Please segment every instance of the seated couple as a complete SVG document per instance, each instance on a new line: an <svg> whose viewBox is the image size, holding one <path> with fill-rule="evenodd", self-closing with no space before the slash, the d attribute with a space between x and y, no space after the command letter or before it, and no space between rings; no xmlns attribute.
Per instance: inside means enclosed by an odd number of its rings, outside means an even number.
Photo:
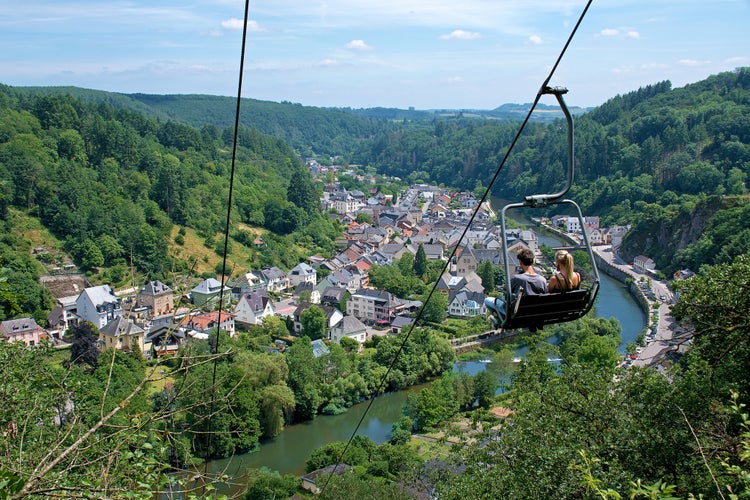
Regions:
<svg viewBox="0 0 750 500"><path fill-rule="evenodd" d="M550 278L549 283L544 277L536 272L533 266L535 260L533 252L528 249L523 249L518 254L519 262L523 272L515 275L510 281L512 293L516 293L520 290L526 295L538 295L547 293L560 292L568 290L575 290L579 288L581 279L580 274L574 271L574 263L572 255L563 249L555 253L555 261L556 273ZM495 329L500 325L504 324L507 315L506 304L504 298L489 297L485 298L485 305L491 313L490 318Z"/></svg>

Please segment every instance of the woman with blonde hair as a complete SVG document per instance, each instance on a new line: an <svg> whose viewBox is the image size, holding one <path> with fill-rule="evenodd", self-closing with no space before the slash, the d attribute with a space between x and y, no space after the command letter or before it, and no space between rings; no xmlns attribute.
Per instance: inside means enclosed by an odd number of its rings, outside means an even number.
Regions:
<svg viewBox="0 0 750 500"><path fill-rule="evenodd" d="M581 277L579 273L574 271L574 260L572 255L568 252L564 250L558 250L555 255L555 263L556 271L550 279L548 283L548 292L559 292L567 290L574 290L578 289L580 285Z"/></svg>

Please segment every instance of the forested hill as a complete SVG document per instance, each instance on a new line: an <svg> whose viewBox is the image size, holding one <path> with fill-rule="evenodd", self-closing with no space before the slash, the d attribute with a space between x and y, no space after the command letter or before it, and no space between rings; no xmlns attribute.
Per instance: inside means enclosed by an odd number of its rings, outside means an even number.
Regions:
<svg viewBox="0 0 750 500"><path fill-rule="evenodd" d="M34 265L28 260L31 250L12 225L13 213L35 217L57 240L83 270L102 273L96 279L117 285L127 276L130 265L148 277L166 280L169 275L195 272L196 262L191 262L189 252L180 248L186 227L209 249L220 248L217 234L224 232L229 190L233 129L205 126L199 129L172 121L162 121L104 103L92 104L64 94L33 95L0 86L0 267L4 278L19 289L32 282ZM298 155L284 141L241 126L239 133L232 208L232 241L246 244L244 252L229 253L230 266L273 265L293 266L309 252L330 252L341 229L317 210L319 193ZM44 309L36 291L25 294L33 303L24 305L25 312ZM255 251L252 241L262 230L267 252ZM175 225L182 228L178 239ZM240 228L252 228L255 234Z"/></svg>
<svg viewBox="0 0 750 500"><path fill-rule="evenodd" d="M320 155L324 157L349 154L357 146L358 142L371 136L395 128L388 120L373 115L365 116L340 109L325 109L287 102L280 103L242 98L240 119L241 124L285 141L303 156ZM233 126L237 100L232 97L204 95L172 95L126 94L71 87L15 87L14 91L20 94L37 95L69 95L86 102L106 104L114 108L131 110L162 121L171 120L200 129L207 125L222 128Z"/></svg>
<svg viewBox="0 0 750 500"><path fill-rule="evenodd" d="M750 168L750 68L739 68L675 90L667 80L612 99L596 109L576 117L576 182L570 195L580 203L586 215L600 215L604 224L634 224L623 248L626 256L645 253L667 272L683 267L694 268L745 252L750 236L746 182ZM448 119L432 118L413 110L406 115L383 109L372 110L370 116L356 110L312 108L295 104L245 100L242 122L253 126L242 131L245 139L270 144L265 132L291 145L299 153L344 154L343 160L372 167L382 174L397 176L409 182L423 181L464 189L480 189L489 183L519 127L519 121L468 118L457 115ZM5 92L39 120L42 129L58 127L34 107L52 94L58 103L70 99L77 114L99 114L99 119L89 122L75 118L73 128L83 139L89 168L102 168L97 162L109 156L117 160L120 168L129 168L136 155L113 154L106 149L137 134L146 143L155 136L164 148L177 147L185 158L208 147L215 156L227 145L234 100L230 97L125 95L66 88L25 88L2 87ZM521 199L525 194L554 192L563 183L567 144L564 124L560 119L549 125L542 120L530 121L493 188L493 194L505 199ZM243 220L258 223L266 198L242 197ZM111 144L100 146L84 134L103 134ZM554 112L545 98L538 112L545 117ZM113 129L116 133L95 131L93 123ZM253 182L270 182L268 169ZM36 130L23 117L20 122L27 132ZM576 89L571 89L565 99L574 103ZM115 139L124 126L126 139ZM213 212L199 202L199 212ZM168 203L169 216L175 218L173 205ZM206 165L205 158L187 164ZM279 192L274 185L263 193Z"/></svg>
<svg viewBox="0 0 750 500"><path fill-rule="evenodd" d="M274 102L242 98L240 119L242 125L284 140L303 156L317 156L321 161L330 156L342 156L346 161L360 144L376 135L403 129L429 127L435 120L458 120L466 118L482 120L522 120L532 104L504 104L492 110L423 110L388 108L320 108L288 102ZM55 95L64 94L86 102L109 105L117 109L128 109L162 121L171 120L198 128L208 125L223 128L233 126L236 107L236 98L223 96L181 94L177 95L127 94L74 87L14 87L16 93L32 95ZM547 122L563 116L559 106L540 104L533 120L540 122ZM585 112L582 108L571 106L571 113L578 114Z"/></svg>
<svg viewBox="0 0 750 500"><path fill-rule="evenodd" d="M719 258L725 259L747 251L746 241L750 241L750 219L747 215L746 182L750 168L750 68L739 68L675 90L667 80L612 99L596 109L575 119L576 181L571 193L588 215L601 215L605 224L634 224L634 229L624 247L626 256L643 253L655 259L659 268L669 271L682 267L696 268ZM423 181L469 189L487 186L518 129L518 123L472 121L435 122L430 129L411 130L379 135L355 155L354 162L373 165L381 172L413 181ZM500 198L519 200L527 194L554 192L563 185L567 146L564 122L559 121L550 126L531 122L526 128L492 190ZM717 210L723 210L720 228L714 216ZM574 100L574 88L565 99Z"/></svg>

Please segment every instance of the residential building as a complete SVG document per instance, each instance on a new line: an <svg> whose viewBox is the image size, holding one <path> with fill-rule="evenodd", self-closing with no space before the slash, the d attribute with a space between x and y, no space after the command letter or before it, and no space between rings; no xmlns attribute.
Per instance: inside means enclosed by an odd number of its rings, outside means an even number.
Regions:
<svg viewBox="0 0 750 500"><path fill-rule="evenodd" d="M318 304L321 302L320 297L321 299L320 291L316 288L314 284L307 282L303 282L296 286L293 292L294 297L300 298L302 296L307 293L309 293L309 302L314 304Z"/></svg>
<svg viewBox="0 0 750 500"><path fill-rule="evenodd" d="M340 307L341 302L345 299L348 292L346 288L341 287L327 286L321 295L320 302L321 304L328 305L338 308Z"/></svg>
<svg viewBox="0 0 750 500"><path fill-rule="evenodd" d="M165 284L157 280L153 280L146 283L143 288L139 293L137 302L140 307L145 307L150 308L149 316L160 316L174 312L174 295L172 289Z"/></svg>
<svg viewBox="0 0 750 500"><path fill-rule="evenodd" d="M391 323L391 333L398 334L405 328L407 328L414 323L414 318L409 317L405 316L396 316Z"/></svg>
<svg viewBox="0 0 750 500"><path fill-rule="evenodd" d="M247 272L238 277L230 282L232 299L237 300L243 295L250 292L260 290L265 290L266 285L262 277L252 272Z"/></svg>
<svg viewBox="0 0 750 500"><path fill-rule="evenodd" d="M292 288L302 283L310 283L314 286L317 282L317 273L315 269L308 264L303 262L292 268L288 274L289 283Z"/></svg>
<svg viewBox="0 0 750 500"><path fill-rule="evenodd" d="M306 302L298 305L293 314L293 329L295 334L302 334L301 316L304 311L311 306L320 308L325 313L326 319L326 336L330 337L331 330L344 318L344 314L336 307L321 304L315 305Z"/></svg>
<svg viewBox="0 0 750 500"><path fill-rule="evenodd" d="M76 300L76 308L78 317L93 324L99 329L122 315L122 307L120 299L116 297L111 287L107 285L101 285L87 288L80 294Z"/></svg>
<svg viewBox="0 0 750 500"><path fill-rule="evenodd" d="M639 255L634 258L633 265L634 270L640 273L653 273L656 269L656 265L654 261L650 258L643 255Z"/></svg>
<svg viewBox="0 0 750 500"><path fill-rule="evenodd" d="M260 290L247 293L242 296L237 303L234 309L235 321L249 325L256 325L261 324L264 318L275 314L272 305L272 303L265 290Z"/></svg>
<svg viewBox="0 0 750 500"><path fill-rule="evenodd" d="M449 293L448 306L448 315L452 317L465 318L469 318L486 314L486 308L484 304L485 295L481 292L475 292L464 290Z"/></svg>
<svg viewBox="0 0 750 500"><path fill-rule="evenodd" d="M41 339L48 338L43 328L39 326L33 318L27 317L17 319L5 320L0 323L0 335L8 342L22 342L30 347L38 346Z"/></svg>
<svg viewBox="0 0 750 500"><path fill-rule="evenodd" d="M234 337L235 333L235 320L234 315L225 311L214 311L206 313L190 315L184 322L185 327L202 334L210 334L216 328L226 331L230 337Z"/></svg>
<svg viewBox="0 0 750 500"><path fill-rule="evenodd" d="M346 305L346 311L347 315L355 316L362 321L372 323L384 325L389 325L392 319L396 314L401 302L389 292L371 289L360 289L351 295Z"/></svg>
<svg viewBox="0 0 750 500"><path fill-rule="evenodd" d="M134 323L131 319L120 316L111 321L99 329L99 342L101 350L108 349L113 349L129 351L137 347L139 351L143 353L145 348L145 333L143 329Z"/></svg>
<svg viewBox="0 0 750 500"><path fill-rule="evenodd" d="M286 272L275 266L262 268L263 269L255 274L258 275L266 282L266 289L268 292L281 293L287 290L290 286L290 279Z"/></svg>
<svg viewBox="0 0 750 500"><path fill-rule="evenodd" d="M362 344L367 340L367 332L366 327L360 320L353 316L344 316L342 320L338 322L338 324L331 328L329 339L336 343L340 343L340 340L344 337L348 337L353 339Z"/></svg>
<svg viewBox="0 0 750 500"><path fill-rule="evenodd" d="M198 307L207 306L216 301L218 301L222 291L222 283L214 278L208 278L200 283L194 288L191 291L191 295L193 304ZM228 286L224 286L223 289L228 299L231 292Z"/></svg>
<svg viewBox="0 0 750 500"><path fill-rule="evenodd" d="M176 329L166 326L161 326L147 333L145 340L145 350L151 353L151 357L158 357L177 354L179 347L183 343L185 336L183 329Z"/></svg>

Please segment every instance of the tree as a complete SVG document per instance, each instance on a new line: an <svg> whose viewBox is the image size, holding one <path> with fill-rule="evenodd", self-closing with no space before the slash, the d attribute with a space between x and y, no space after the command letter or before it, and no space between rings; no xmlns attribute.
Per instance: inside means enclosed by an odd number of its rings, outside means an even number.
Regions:
<svg viewBox="0 0 750 500"><path fill-rule="evenodd" d="M246 475L248 487L244 496L244 500L265 500L271 498L288 498L292 497L300 486L300 479L293 474L288 474L280 475L278 471L273 471L264 466L258 469L250 469Z"/></svg>
<svg viewBox="0 0 750 500"><path fill-rule="evenodd" d="M297 166L291 176L287 192L287 197L288 201L294 204L307 214L313 214L317 212L318 202L319 199L315 187L315 185L308 171Z"/></svg>
<svg viewBox="0 0 750 500"><path fill-rule="evenodd" d="M322 403L322 397L320 393L320 381L315 370L315 361L310 338L305 336L293 343L286 351L285 355L289 369L288 385L294 393L295 399L295 408L294 413L295 419L299 421L310 420L316 416Z"/></svg>
<svg viewBox="0 0 750 500"><path fill-rule="evenodd" d="M168 424L174 414L169 403L152 412L145 392L151 381L163 381L165 376L154 372L145 373L143 362L137 355L109 350L101 354L98 368L91 373L84 373L75 365L66 370L53 361L55 357L50 347L39 346L32 349L18 343L0 342L0 375L13 384L0 384L0 427L3 437L0 447L0 495L4 498L70 497L89 498L152 498L157 492L166 490L188 496L189 489L183 486L183 472L176 472L168 461L170 439L186 431L185 427L174 433ZM208 483L215 482L215 476L211 473L205 477ZM225 407L218 403L214 410L221 413ZM202 358L200 363L210 363L211 358ZM178 390L173 395L180 398L182 391ZM178 376L181 369L169 376Z"/></svg>
<svg viewBox="0 0 750 500"><path fill-rule="evenodd" d="M422 321L426 323L441 323L446 318L448 305L447 300L447 296L439 293L433 293L430 297L429 292L422 298L424 302L422 314Z"/></svg>
<svg viewBox="0 0 750 500"><path fill-rule="evenodd" d="M453 377L451 373L447 373L442 377L423 389L416 395L410 394L407 403L407 408L405 412L413 421L414 428L419 430L433 427L457 413L459 406L453 384Z"/></svg>
<svg viewBox="0 0 750 500"><path fill-rule="evenodd" d="M300 320L302 327L301 334L306 336L313 340L320 339L326 336L327 326L327 321L325 312L319 307L315 305L310 305L300 314Z"/></svg>
<svg viewBox="0 0 750 500"><path fill-rule="evenodd" d="M496 287L495 280L495 274L494 267L490 261L483 261L478 265L476 270L477 274L482 280L482 284L485 294L488 294L494 292Z"/></svg>
<svg viewBox="0 0 750 500"><path fill-rule="evenodd" d="M94 370L98 365L98 360L100 352L98 346L98 333L95 326L91 323L86 321L82 321L71 328L70 332L72 339L70 353L70 362L76 365L86 365Z"/></svg>
<svg viewBox="0 0 750 500"><path fill-rule="evenodd" d="M94 269L103 265L104 263L104 255L95 242L87 238L80 244L78 251L80 258L81 265L86 269Z"/></svg>
<svg viewBox="0 0 750 500"><path fill-rule="evenodd" d="M474 396L480 408L489 409L493 400L497 386L497 381L494 375L486 370L478 372L474 377Z"/></svg>
<svg viewBox="0 0 750 500"><path fill-rule="evenodd" d="M428 263L426 255L424 248L421 243L418 247L416 254L414 258L413 270L415 275L420 278L424 276L428 269Z"/></svg>
<svg viewBox="0 0 750 500"><path fill-rule="evenodd" d="M750 363L750 325L747 320L747 313L750 309L750 255L739 255L734 261L702 268L700 274L687 280L674 283L675 288L680 294L680 299L672 309L673 316L679 321L688 322L694 332L692 351L706 361L711 372L711 381L715 384L736 384L740 387L750 387L750 374L746 368ZM743 394L743 398L749 398L748 394Z"/></svg>

